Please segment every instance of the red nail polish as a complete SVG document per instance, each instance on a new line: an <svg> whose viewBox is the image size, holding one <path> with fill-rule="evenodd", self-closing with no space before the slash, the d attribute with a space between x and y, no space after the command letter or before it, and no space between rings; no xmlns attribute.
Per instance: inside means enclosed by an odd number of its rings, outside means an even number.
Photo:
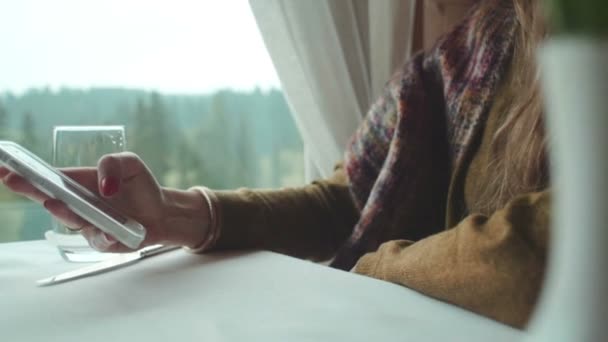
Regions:
<svg viewBox="0 0 608 342"><path fill-rule="evenodd" d="M101 189L102 195L107 196L111 196L117 193L119 185L118 180L112 177L106 177L101 180Z"/></svg>

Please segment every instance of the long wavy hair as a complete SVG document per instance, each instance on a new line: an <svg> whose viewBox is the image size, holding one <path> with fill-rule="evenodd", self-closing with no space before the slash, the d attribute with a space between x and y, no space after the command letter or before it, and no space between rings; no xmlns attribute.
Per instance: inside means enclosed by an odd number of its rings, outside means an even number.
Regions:
<svg viewBox="0 0 608 342"><path fill-rule="evenodd" d="M502 91L495 101L495 107L502 115L500 127L493 136L491 149L492 159L487 169L488 181L484 191L475 206L476 210L488 214L502 207L516 195L542 190L548 186L549 178L549 167L547 157L547 146L538 68L535 62L537 48L547 34L543 11L539 0L507 0L513 2L517 18L516 36L510 69L502 84Z"/></svg>

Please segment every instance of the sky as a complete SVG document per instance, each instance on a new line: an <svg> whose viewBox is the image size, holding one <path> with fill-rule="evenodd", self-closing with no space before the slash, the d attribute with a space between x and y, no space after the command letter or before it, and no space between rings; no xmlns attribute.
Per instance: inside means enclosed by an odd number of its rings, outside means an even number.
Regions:
<svg viewBox="0 0 608 342"><path fill-rule="evenodd" d="M121 87L154 90L166 93L190 94L211 92L223 88L246 90L258 87L265 89L280 85L248 4L247 0L0 0L0 93L9 91L18 94L32 87L60 88Z"/></svg>

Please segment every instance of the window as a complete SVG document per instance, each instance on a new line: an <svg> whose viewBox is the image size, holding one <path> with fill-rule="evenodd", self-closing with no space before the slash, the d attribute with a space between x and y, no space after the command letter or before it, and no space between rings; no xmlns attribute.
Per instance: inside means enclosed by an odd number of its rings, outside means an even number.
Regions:
<svg viewBox="0 0 608 342"><path fill-rule="evenodd" d="M302 144L280 89L278 81L246 0L203 1L199 0L132 1L112 0L58 0L54 1L34 0L12 1L0 0L0 76L0 138L18 141L50 162L53 125L125 125L128 149L140 155L163 185L184 188L201 183L212 188L295 186L303 182L303 161ZM0 242L42 238L51 225L49 215L38 205L17 197L0 187L0 217L4 225L0 231Z"/></svg>

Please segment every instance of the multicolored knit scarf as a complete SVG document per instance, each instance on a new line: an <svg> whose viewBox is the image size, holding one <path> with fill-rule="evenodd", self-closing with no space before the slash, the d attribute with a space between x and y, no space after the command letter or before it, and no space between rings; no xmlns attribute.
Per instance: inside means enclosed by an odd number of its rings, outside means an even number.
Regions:
<svg viewBox="0 0 608 342"><path fill-rule="evenodd" d="M398 239L418 240L444 229L447 198L451 176L460 168L469 163L479 139L495 93L501 79L510 63L517 24L512 0L483 0L472 10L465 21L449 34L442 38L430 52L417 54L387 85L385 93L372 107L364 121L354 135L345 157L345 162L352 193L361 212L360 219L351 236L338 252L331 266L347 270L351 269L364 253L375 251L382 242Z"/></svg>

